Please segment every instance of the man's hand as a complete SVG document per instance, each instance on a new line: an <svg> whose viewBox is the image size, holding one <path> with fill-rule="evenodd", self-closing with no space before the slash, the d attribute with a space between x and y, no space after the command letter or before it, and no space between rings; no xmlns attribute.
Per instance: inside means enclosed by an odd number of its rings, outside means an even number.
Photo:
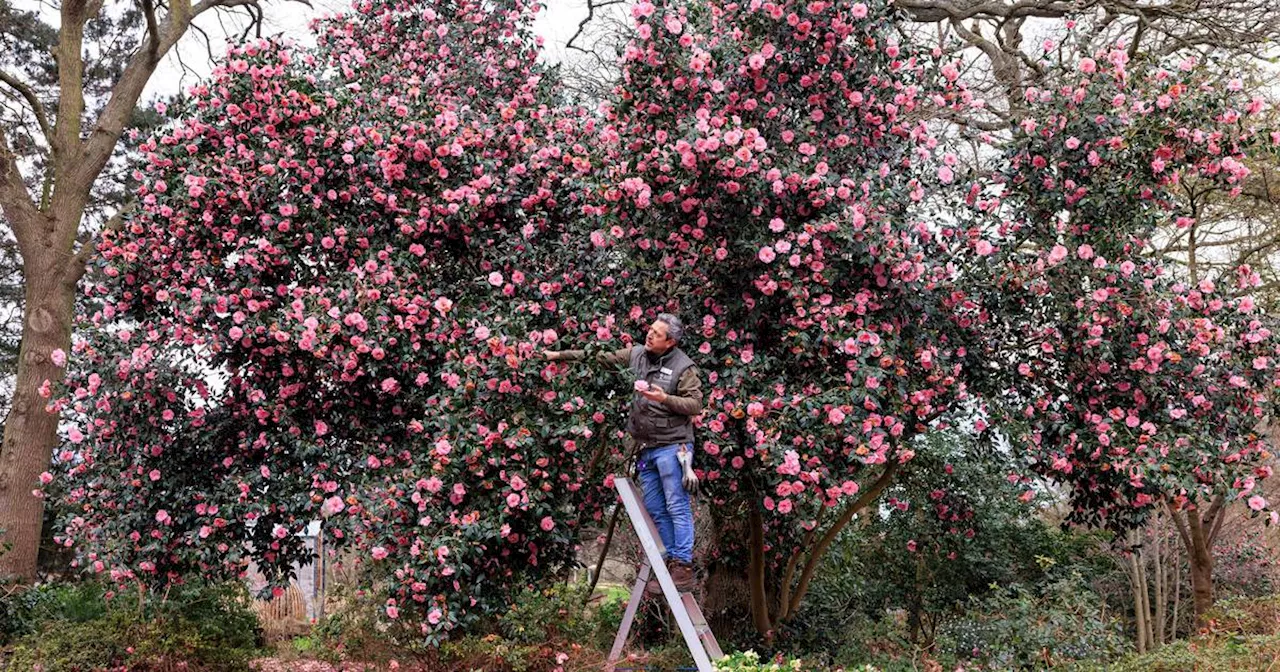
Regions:
<svg viewBox="0 0 1280 672"><path fill-rule="evenodd" d="M560 355L559 351L547 350L542 353L544 358L548 361L557 361Z"/></svg>
<svg viewBox="0 0 1280 672"><path fill-rule="evenodd" d="M667 399L668 395L661 387L650 387L645 390L638 390L639 393L646 398L657 403L663 403Z"/></svg>

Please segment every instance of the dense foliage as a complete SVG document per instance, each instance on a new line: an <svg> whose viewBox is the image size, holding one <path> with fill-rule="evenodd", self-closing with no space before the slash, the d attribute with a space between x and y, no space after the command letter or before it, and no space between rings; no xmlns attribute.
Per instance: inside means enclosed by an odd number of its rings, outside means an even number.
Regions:
<svg viewBox="0 0 1280 672"><path fill-rule="evenodd" d="M1170 193L1183 173L1239 181L1255 134L1248 123L1258 106L1199 78L1195 69L1128 68L1121 51L1081 62L1078 81L1028 96L1032 108L996 176L964 180L930 132L929 114L972 104L952 64L897 40L897 17L887 2L638 2L615 93L593 111L567 104L527 27L537 8L519 1L363 2L350 13L318 23L316 51L264 40L244 45L167 113L170 123L143 144L139 213L102 243L99 279L85 290L96 306L72 354L65 391L46 390L71 421L57 466L71 506L57 537L114 580L166 586L192 573L238 573L250 559L283 569L305 552L298 534L312 518L379 571L386 619L409 621L432 639L502 612L521 588L572 564L579 528L608 504L626 374L543 361L541 348L619 348L661 309L681 313L691 326L684 346L704 368L708 406L699 423L702 471L715 503L746 504L754 607L792 617L833 539L939 431L956 420L981 434L993 420L1036 469L1072 485L1079 521L1132 524L1164 497L1183 507L1222 492L1267 509L1252 488L1269 473L1255 428L1274 380L1275 340L1247 297L1175 281L1143 252L1155 226L1178 217ZM938 501L958 512L975 493L940 477ZM925 551L950 554L953 521ZM756 628L770 631L774 618L756 612ZM1242 268L1240 292L1256 278Z"/></svg>

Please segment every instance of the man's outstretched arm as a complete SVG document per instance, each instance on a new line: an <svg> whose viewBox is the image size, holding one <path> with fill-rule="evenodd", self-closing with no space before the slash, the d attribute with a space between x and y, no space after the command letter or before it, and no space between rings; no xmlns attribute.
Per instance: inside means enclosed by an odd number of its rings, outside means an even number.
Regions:
<svg viewBox="0 0 1280 672"><path fill-rule="evenodd" d="M601 353L596 357L596 361L603 364L620 365L629 364L631 348L624 348L614 351ZM543 353L548 361L581 361L587 358L584 350L570 350L558 351L548 350Z"/></svg>

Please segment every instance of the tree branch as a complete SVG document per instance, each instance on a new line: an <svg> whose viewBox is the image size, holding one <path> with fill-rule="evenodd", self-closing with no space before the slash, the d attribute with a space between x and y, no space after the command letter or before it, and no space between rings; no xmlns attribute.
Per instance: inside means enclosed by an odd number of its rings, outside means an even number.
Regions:
<svg viewBox="0 0 1280 672"><path fill-rule="evenodd" d="M156 50L158 49L160 36L154 7L153 0L140 0L140 4L146 21L147 29L147 49L151 58L157 58Z"/></svg>
<svg viewBox="0 0 1280 672"><path fill-rule="evenodd" d="M592 53L587 50L575 45L574 41L581 36L587 25L593 20L596 9L612 5L616 5L623 4L623 0L607 0L598 3L593 0L587 0L587 16L579 23L576 31L569 39L566 44L566 49L572 49L580 51L584 53Z"/></svg>
<svg viewBox="0 0 1280 672"><path fill-rule="evenodd" d="M1186 521L1181 518L1178 511L1174 509L1171 502L1165 501L1166 508L1172 519L1189 555L1193 547L1191 535L1187 525ZM1187 515L1191 515L1189 511Z"/></svg>
<svg viewBox="0 0 1280 672"><path fill-rule="evenodd" d="M892 481L900 465L896 459L888 462L884 471L870 487L863 491L862 495L853 503L847 507L808 554L800 579L791 598L788 612L794 614L798 609L800 603L805 595L822 557L838 535L856 514L877 498Z"/></svg>
<svg viewBox="0 0 1280 672"><path fill-rule="evenodd" d="M46 142L52 146L53 133L44 110L35 92L30 86L4 71L0 70L0 82L7 84L21 94L28 103L33 111Z"/></svg>
<svg viewBox="0 0 1280 672"><path fill-rule="evenodd" d="M981 16L1007 18L1025 18L1029 17L1050 18L1060 18L1069 14L1080 12L1095 3L1091 0L1022 0L1012 3L1007 3L1000 0L989 0L965 5L947 0L895 0L894 4L905 11L917 22L932 23L950 20L964 20Z"/></svg>
<svg viewBox="0 0 1280 672"><path fill-rule="evenodd" d="M32 232L27 228L40 212L27 189L15 156L10 149L3 125L0 125L0 204L2 212L15 236L20 250L30 249Z"/></svg>

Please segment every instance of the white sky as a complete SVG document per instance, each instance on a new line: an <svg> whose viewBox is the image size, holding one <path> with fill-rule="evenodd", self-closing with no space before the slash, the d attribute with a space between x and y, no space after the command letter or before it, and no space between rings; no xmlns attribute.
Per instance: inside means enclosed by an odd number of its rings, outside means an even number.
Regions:
<svg viewBox="0 0 1280 672"><path fill-rule="evenodd" d="M178 92L212 71L203 40L191 30L166 58L152 78L140 104ZM309 0L312 6L288 0L264 0L265 15L262 30L264 36L280 35L292 38L305 46L313 43L307 25L311 19L325 14L345 11L351 4L351 0ZM545 38L544 57L550 63L558 63L565 58L565 44L577 29L579 22L587 16L586 0L543 0L545 7L540 11L534 27L535 33ZM239 32L233 20L220 24L217 11L209 11L195 21L213 39L213 54L220 58L225 52L225 36L228 31ZM16 10L37 10L46 21L55 26L59 23L57 0L14 0ZM239 28L244 26L244 19L238 19ZM620 9L616 5L609 10Z"/></svg>
<svg viewBox="0 0 1280 672"><path fill-rule="evenodd" d="M312 7L287 0L267 0L263 2L266 9L262 32L263 36L279 35L291 38L304 45L314 44L307 26L312 18L344 11L351 5L350 0L310 0ZM143 96L143 101L175 93L197 81L192 72L184 72L183 63L186 69L205 77L212 69L201 38L193 33L187 35L175 49L179 53L168 56L153 77ZM587 16L586 0L542 0L545 6L539 13L534 26L535 33L544 38L544 58L551 63L560 62L565 56L565 44L577 29L579 22ZM196 21L215 41L213 55L221 57L225 51L225 41L221 46L215 42L224 33L215 16L206 15ZM19 7L35 4L30 0L16 0ZM49 18L56 22L56 15Z"/></svg>

